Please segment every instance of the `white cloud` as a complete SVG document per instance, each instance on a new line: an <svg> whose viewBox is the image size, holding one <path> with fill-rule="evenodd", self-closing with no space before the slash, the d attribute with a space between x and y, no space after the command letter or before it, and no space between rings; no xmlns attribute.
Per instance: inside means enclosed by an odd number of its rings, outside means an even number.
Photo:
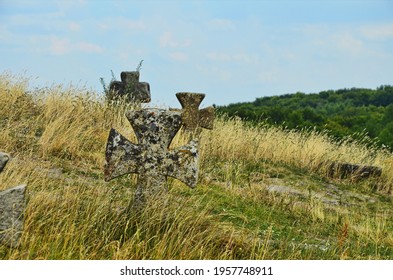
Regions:
<svg viewBox="0 0 393 280"><path fill-rule="evenodd" d="M226 62L231 61L231 56L227 54L223 53L212 52L214 53L209 53L207 54L207 58L214 61Z"/></svg>
<svg viewBox="0 0 393 280"><path fill-rule="evenodd" d="M125 36L131 32L140 32L148 30L148 25L142 20L132 20L122 17L105 17L107 18L102 18L90 20L86 21L90 23L92 28L97 30L97 31L106 33L111 32L119 32L125 35Z"/></svg>
<svg viewBox="0 0 393 280"><path fill-rule="evenodd" d="M25 27L43 30L49 30L55 27L59 27L59 24L64 24L61 20L64 16L64 14L59 12L46 12L48 13L26 14L15 14L7 16L4 19L9 27L9 28L16 29Z"/></svg>
<svg viewBox="0 0 393 280"><path fill-rule="evenodd" d="M62 0L55 0L57 1L53 1L53 2L57 7L60 11L64 12L68 12L68 11L82 8L86 6L87 5L87 1L83 0L66 1Z"/></svg>
<svg viewBox="0 0 393 280"><path fill-rule="evenodd" d="M64 55L71 52L97 53L99 53L103 52L103 48L101 46L87 42L83 41L74 43L70 42L70 40L65 38L59 38L55 37L51 39L50 50L50 52L55 55Z"/></svg>
<svg viewBox="0 0 393 280"><path fill-rule="evenodd" d="M326 55L337 54L341 53L350 56L359 56L369 54L372 52L371 47L366 39L361 34L359 31L359 27L352 25L334 25L330 26L315 24L317 25L308 25L297 27L296 31L302 35L301 40L305 43L305 47L311 47L312 52Z"/></svg>
<svg viewBox="0 0 393 280"><path fill-rule="evenodd" d="M233 30L235 26L233 22L231 20L223 19L214 19L209 22L210 29L211 28L215 28L225 30Z"/></svg>
<svg viewBox="0 0 393 280"><path fill-rule="evenodd" d="M76 49L83 52L88 53L101 53L103 52L103 48L101 46L94 44L86 42L80 42L76 44Z"/></svg>
<svg viewBox="0 0 393 280"><path fill-rule="evenodd" d="M111 30L111 25L109 23L105 23L100 21L101 22L97 22L96 25L96 27L101 31L106 32L110 30Z"/></svg>
<svg viewBox="0 0 393 280"><path fill-rule="evenodd" d="M0 40L4 43L8 43L11 39L11 34L12 36L11 32L9 32L5 25L0 25Z"/></svg>
<svg viewBox="0 0 393 280"><path fill-rule="evenodd" d="M125 44L119 48L117 53L119 58L123 61L132 61L137 57L142 58L148 56L148 50L145 48L141 48L137 46L130 44Z"/></svg>
<svg viewBox="0 0 393 280"><path fill-rule="evenodd" d="M180 52L174 52L170 54L169 53L170 58L176 61L183 62L187 61L188 59L188 55L186 53Z"/></svg>
<svg viewBox="0 0 393 280"><path fill-rule="evenodd" d="M343 33L345 34L341 34L333 35L332 38L334 44L337 49L348 53L354 55L363 53L365 51L364 42L353 35L348 33Z"/></svg>
<svg viewBox="0 0 393 280"><path fill-rule="evenodd" d="M69 30L75 32L76 32L80 31L80 27L81 28L79 23L75 22L70 22L68 25Z"/></svg>
<svg viewBox="0 0 393 280"><path fill-rule="evenodd" d="M226 67L214 64L198 64L195 66L199 73L206 77L209 77L209 79L213 78L215 80L217 79L221 81L226 82L232 80L233 76L232 71L234 70L230 70Z"/></svg>
<svg viewBox="0 0 393 280"><path fill-rule="evenodd" d="M71 51L71 45L68 39L52 38L50 48L50 52L55 55L63 55Z"/></svg>
<svg viewBox="0 0 393 280"><path fill-rule="evenodd" d="M388 24L383 24L368 26L361 27L360 30L361 34L370 39L383 39L381 40L388 39L393 39L393 23L386 23Z"/></svg>
<svg viewBox="0 0 393 280"><path fill-rule="evenodd" d="M159 41L161 47L174 46L175 44L172 37L173 37L171 33L169 32L165 32L160 36Z"/></svg>
<svg viewBox="0 0 393 280"><path fill-rule="evenodd" d="M280 72L275 69L276 70L270 70L262 71L257 74L257 77L258 81L265 83L277 82L279 79Z"/></svg>
<svg viewBox="0 0 393 280"><path fill-rule="evenodd" d="M252 63L258 63L259 59L257 55L252 56L248 54L244 53L237 53L231 54L220 52L211 52L206 55L209 60L220 62L237 62L249 64Z"/></svg>
<svg viewBox="0 0 393 280"><path fill-rule="evenodd" d="M116 20L116 24L115 28L119 28L127 30L134 30L141 31L145 29L146 27L144 22L140 20L138 20L136 21L123 18Z"/></svg>
<svg viewBox="0 0 393 280"><path fill-rule="evenodd" d="M124 23L124 27L128 29L135 30L142 30L146 29L146 26L144 22L139 20L140 21L126 20Z"/></svg>
<svg viewBox="0 0 393 280"><path fill-rule="evenodd" d="M168 47L172 48L187 47L191 46L191 40L189 39L179 40L175 39L172 33L167 31L163 33L162 33L160 37L159 38L159 42L160 46L164 48Z"/></svg>
<svg viewBox="0 0 393 280"><path fill-rule="evenodd" d="M223 81L228 81L232 80L233 75L232 74L230 71L223 69L219 69L221 70L217 70L217 74L219 78Z"/></svg>

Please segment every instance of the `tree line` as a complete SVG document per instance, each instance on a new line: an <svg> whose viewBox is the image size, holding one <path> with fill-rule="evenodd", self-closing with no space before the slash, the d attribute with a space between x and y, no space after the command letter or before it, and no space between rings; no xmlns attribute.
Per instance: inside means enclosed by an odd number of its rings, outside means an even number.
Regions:
<svg viewBox="0 0 393 280"><path fill-rule="evenodd" d="M263 122L273 125L277 125L284 126L289 129L307 129L311 127L319 131L326 131L333 136L339 138L343 138L350 135L354 138L368 136L375 144L387 146L393 151L393 86L388 85L384 85L374 89L356 88L322 91L318 93L308 94L300 92L277 96L261 97L252 102L248 102L232 104L225 106L218 106L216 111L220 114L225 114L231 117L237 116L244 120L255 124Z"/></svg>

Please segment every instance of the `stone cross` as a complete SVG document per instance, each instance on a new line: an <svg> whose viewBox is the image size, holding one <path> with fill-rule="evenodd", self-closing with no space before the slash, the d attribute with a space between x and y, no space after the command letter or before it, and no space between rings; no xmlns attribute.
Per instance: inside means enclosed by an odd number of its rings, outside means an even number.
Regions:
<svg viewBox="0 0 393 280"><path fill-rule="evenodd" d="M129 72L121 72L121 81L115 81L111 82L110 86L110 90L115 95L112 97L121 96L126 96L128 102L147 103L151 102L150 87L149 83L143 82L139 82L139 77L140 73L137 71L131 71Z"/></svg>
<svg viewBox="0 0 393 280"><path fill-rule="evenodd" d="M2 191L0 191L0 243L1 243L10 247L17 247L22 233L24 221L25 199L25 191L26 185L21 185L16 187ZM0 152L0 172L2 171L10 157L6 154Z"/></svg>
<svg viewBox="0 0 393 280"><path fill-rule="evenodd" d="M211 106L203 109L199 109L199 106L204 98L206 94L184 92L175 93L177 97L182 106L182 122L186 130L193 131L198 128L202 128L211 129L213 128L214 114L214 108Z"/></svg>
<svg viewBox="0 0 393 280"><path fill-rule="evenodd" d="M139 144L131 143L114 129L111 130L108 139L106 150L106 161L104 170L105 180L108 181L116 177L129 173L137 173L138 175L134 204L133 206L140 209L151 196L167 191L166 178L168 176L178 179L190 187L195 187L197 182L198 170L198 163L199 155L197 149L197 142L193 139L186 145L173 149L169 149L172 140L182 125L180 112L157 109L144 109L135 111L127 111L126 116L133 128Z"/></svg>

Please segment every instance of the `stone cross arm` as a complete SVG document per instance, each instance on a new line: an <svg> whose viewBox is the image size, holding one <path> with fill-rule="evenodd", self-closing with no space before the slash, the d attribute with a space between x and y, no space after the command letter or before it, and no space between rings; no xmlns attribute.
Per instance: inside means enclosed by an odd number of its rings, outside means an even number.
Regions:
<svg viewBox="0 0 393 280"><path fill-rule="evenodd" d="M196 187L198 179L198 166L199 156L197 148L198 144L196 140L192 140L189 144L179 147L169 151L167 161L164 166L167 176L178 179L187 185L192 188Z"/></svg>
<svg viewBox="0 0 393 280"><path fill-rule="evenodd" d="M169 149L170 143L181 125L181 117L180 112L174 112L157 109L145 109L137 111L131 111L126 114L128 119L133 127L139 143L135 144L131 142L114 129L110 130L106 150L106 162L104 170L105 178L107 181L119 176L130 173L136 173L140 175L138 180L152 182L148 177L153 177L157 179L157 184L165 183L165 177L169 176L179 180L191 187L195 187L197 180L199 155L197 149L198 143L194 140L183 146L172 149Z"/></svg>
<svg viewBox="0 0 393 280"><path fill-rule="evenodd" d="M141 158L142 152L138 145L132 143L122 135L112 128L110 131L107 143L106 150L106 160L104 170L105 182L125 174L132 173L138 173L138 169Z"/></svg>
<svg viewBox="0 0 393 280"><path fill-rule="evenodd" d="M132 143L114 129L111 129L108 139L106 153L106 162L104 170L105 181L107 181L126 174L135 173L145 176L147 172L149 176L169 176L177 179L181 181L192 188L196 186L197 178L197 166L198 160L197 143L193 141L186 145L169 150L164 154L155 157L147 155L138 144Z"/></svg>

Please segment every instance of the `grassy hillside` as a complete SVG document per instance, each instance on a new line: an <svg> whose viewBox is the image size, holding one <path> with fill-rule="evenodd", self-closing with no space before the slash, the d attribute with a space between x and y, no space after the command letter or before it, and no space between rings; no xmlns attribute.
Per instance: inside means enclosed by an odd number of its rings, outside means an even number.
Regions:
<svg viewBox="0 0 393 280"><path fill-rule="evenodd" d="M282 125L291 129L297 129L313 127L319 131L329 131L329 134L341 139L349 135L356 133L358 134L357 138L365 140L365 134L370 137L369 142L375 142L382 146L389 146L393 152L393 86L381 86L376 89L368 89L356 88L324 91L313 94L296 93L277 96L257 98L254 102L237 103L219 107L218 112L224 113L230 116L237 116L249 121L258 122L262 120L273 125Z"/></svg>
<svg viewBox="0 0 393 280"><path fill-rule="evenodd" d="M124 112L130 108L123 104L109 106L96 95L81 89L56 86L25 93L28 81L22 78L4 74L0 78L0 150L11 154L13 158L0 175L0 188L4 189L23 183L28 183L26 218L20 248L12 249L0 245L0 259L393 259L393 209L392 205L393 155L386 150L366 146L360 141L335 141L324 133L304 130L297 132L267 126L251 127L237 119L217 118L213 131L202 131L200 151L201 155L199 184L196 189L190 189L176 180L168 179L169 193L164 198L153 200L139 216L123 214L135 191L136 175L127 175L106 183L103 179L104 151L109 130L112 126L131 140L136 141ZM327 163L331 160L379 166L383 169L382 177L365 180L327 178ZM185 133L178 133L171 146L181 145L189 139Z"/></svg>

